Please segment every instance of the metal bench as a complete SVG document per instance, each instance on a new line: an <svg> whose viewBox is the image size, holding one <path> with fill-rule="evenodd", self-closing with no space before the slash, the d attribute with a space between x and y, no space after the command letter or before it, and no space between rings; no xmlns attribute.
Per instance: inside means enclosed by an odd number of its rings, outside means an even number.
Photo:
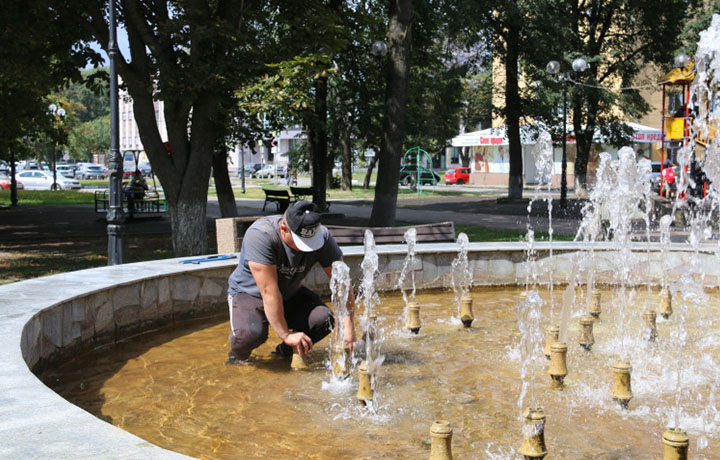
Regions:
<svg viewBox="0 0 720 460"><path fill-rule="evenodd" d="M284 212L287 208L290 202L290 196L288 190L280 189L274 189L264 188L262 189L265 194L265 201L263 207L264 212L268 203L275 203L278 212Z"/></svg>
<svg viewBox="0 0 720 460"><path fill-rule="evenodd" d="M365 231L368 229L372 231L376 243L380 244L395 243L402 243L404 240L404 235L407 230L411 228L415 228L417 233L417 242L453 242L456 240L454 224L451 220L446 222L409 226L387 227L355 227L328 225L326 226L338 244L343 245L363 244Z"/></svg>
<svg viewBox="0 0 720 460"><path fill-rule="evenodd" d="M292 196L293 201L298 201L306 199L309 196L312 200L313 187L303 187L291 186L290 189Z"/></svg>
<svg viewBox="0 0 720 460"><path fill-rule="evenodd" d="M137 214L156 214L166 212L167 208L165 198L156 192L146 192L142 199L133 199L134 209L130 211L129 201L124 193L122 196L122 205L125 212L130 215ZM103 190L94 192L94 197L95 213L107 213L109 208L109 190Z"/></svg>

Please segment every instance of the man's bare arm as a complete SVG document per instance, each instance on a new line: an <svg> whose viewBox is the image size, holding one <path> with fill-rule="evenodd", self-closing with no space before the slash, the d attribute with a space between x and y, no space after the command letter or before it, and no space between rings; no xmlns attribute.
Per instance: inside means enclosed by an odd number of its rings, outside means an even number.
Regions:
<svg viewBox="0 0 720 460"><path fill-rule="evenodd" d="M312 340L305 334L301 332L290 333L287 323L284 317L283 299L278 286L277 269L275 265L267 265L255 262L248 262L249 267L258 287L263 300L264 310L269 323L273 329L283 342L289 346L296 348L299 354L304 355L312 348Z"/></svg>

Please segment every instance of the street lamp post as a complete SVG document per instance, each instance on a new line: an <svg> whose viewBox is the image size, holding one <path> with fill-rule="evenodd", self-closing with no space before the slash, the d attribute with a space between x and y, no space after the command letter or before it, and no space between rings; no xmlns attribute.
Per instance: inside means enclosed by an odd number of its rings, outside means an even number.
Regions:
<svg viewBox="0 0 720 460"><path fill-rule="evenodd" d="M17 194L17 189L16 170L14 150L11 146L10 151L10 157L11 165L10 163L11 171L11 190L10 194L11 200L11 206L17 206L18 199Z"/></svg>
<svg viewBox="0 0 720 460"><path fill-rule="evenodd" d="M546 67L547 74L558 75L558 79L563 83L563 120L562 143L561 183L560 209L567 210L567 154L566 150L567 138L567 96L568 82L572 81L567 71L560 74L560 62L553 60L548 63ZM582 58L576 58L572 63L572 70L579 73L584 71L587 67L587 62Z"/></svg>
<svg viewBox="0 0 720 460"><path fill-rule="evenodd" d="M53 141L52 156L53 180L53 184L51 188L52 191L58 190L57 180L56 165L56 147L57 141L55 140ZM57 117L61 118L65 116L66 112L62 107L58 108L58 106L54 104L50 104L48 108L53 115L53 116L57 121Z"/></svg>
<svg viewBox="0 0 720 460"><path fill-rule="evenodd" d="M110 100L111 134L110 152L108 164L110 172L109 183L109 203L107 216L108 250L108 265L118 265L123 263L122 239L124 216L122 205L122 188L123 163L119 148L118 81L116 58L118 51L116 37L115 1L109 2L109 38L108 47L110 79Z"/></svg>

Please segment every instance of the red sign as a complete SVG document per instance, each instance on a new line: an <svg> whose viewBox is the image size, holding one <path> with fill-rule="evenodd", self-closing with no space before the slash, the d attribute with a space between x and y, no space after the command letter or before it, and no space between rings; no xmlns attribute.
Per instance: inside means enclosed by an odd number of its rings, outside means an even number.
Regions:
<svg viewBox="0 0 720 460"><path fill-rule="evenodd" d="M479 145L502 145L503 142L503 138L499 137L488 137L480 136L479 139Z"/></svg>

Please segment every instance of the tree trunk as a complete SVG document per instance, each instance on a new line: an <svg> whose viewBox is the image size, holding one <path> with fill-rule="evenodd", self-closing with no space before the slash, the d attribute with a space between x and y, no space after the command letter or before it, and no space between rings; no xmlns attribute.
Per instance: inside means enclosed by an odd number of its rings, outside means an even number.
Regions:
<svg viewBox="0 0 720 460"><path fill-rule="evenodd" d="M472 149L469 147L462 147L460 151L460 155L461 165L464 167L470 167L470 166L472 159Z"/></svg>
<svg viewBox="0 0 720 460"><path fill-rule="evenodd" d="M348 191L352 190L352 156L349 124L341 129L340 138L342 165L341 189L344 191Z"/></svg>
<svg viewBox="0 0 720 460"><path fill-rule="evenodd" d="M522 108L518 82L519 36L519 30L515 27L510 27L506 36L506 62L505 66L506 80L505 94L506 104L506 122L509 145L509 175L508 198L515 199L522 199L523 184L522 148L520 134L520 120Z"/></svg>
<svg viewBox="0 0 720 460"><path fill-rule="evenodd" d="M198 255L207 254L208 250L207 239L206 209L207 203L207 195L199 197L197 193L183 193L178 201L168 201L168 211L170 216L171 226L173 230L172 235L173 251L175 255Z"/></svg>
<svg viewBox="0 0 720 460"><path fill-rule="evenodd" d="M326 169L327 155L327 125L326 121L327 117L327 78L320 78L314 82L315 96L315 105L314 118L310 120L309 127L310 144L312 157L311 165L312 171L313 201L323 212L327 209L326 201L327 183Z"/></svg>
<svg viewBox="0 0 720 460"><path fill-rule="evenodd" d="M382 145L381 145L375 196L369 226L392 226L395 222L400 164L405 133L406 108L408 95L408 83L410 67L412 24L413 17L411 0L392 0L390 4L389 19L389 44L385 115Z"/></svg>
<svg viewBox="0 0 720 460"><path fill-rule="evenodd" d="M227 167L227 158L224 152L218 152L213 157L213 175L221 216L222 218L237 217L237 209L233 191Z"/></svg>
<svg viewBox="0 0 720 460"><path fill-rule="evenodd" d="M363 189L369 189L371 180L372 173L374 169L377 162L378 157L377 154L373 157L372 157L367 167L367 171L364 180L363 185Z"/></svg>

